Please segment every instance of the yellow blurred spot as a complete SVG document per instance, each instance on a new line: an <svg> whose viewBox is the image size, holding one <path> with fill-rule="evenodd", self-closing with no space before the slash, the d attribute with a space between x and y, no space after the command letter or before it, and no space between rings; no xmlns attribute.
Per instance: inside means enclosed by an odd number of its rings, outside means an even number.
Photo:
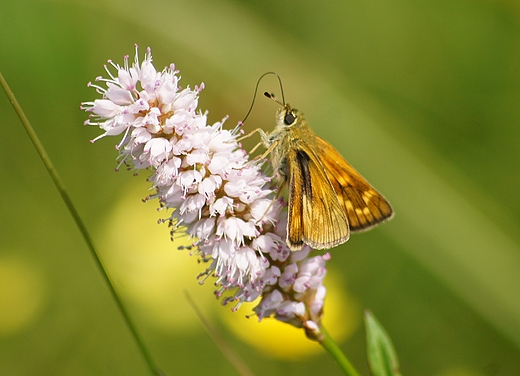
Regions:
<svg viewBox="0 0 520 376"><path fill-rule="evenodd" d="M192 244L185 236L173 243L170 239L170 229L166 223L158 225L157 220L169 216L167 211L157 212L158 200L153 200L146 203L140 202L147 192L148 186L144 184L139 184L119 201L107 219L102 236L103 252L102 258L106 263L110 274L114 275L114 280L117 289L136 305L145 320L162 330L180 331L203 330L195 314L185 298L185 290L189 293L199 308L208 314L213 311L212 307L217 303L213 293L214 287L210 278L204 286L199 285L196 276L206 268L205 264L198 263L196 256L190 256L188 250L178 250L179 246Z"/></svg>
<svg viewBox="0 0 520 376"><path fill-rule="evenodd" d="M251 314L253 308L258 302L245 304L235 313L225 310L219 311L225 323L239 338L272 357L289 360L297 360L323 351L319 344L306 338L304 330L296 328L288 324L282 323L274 319L264 319L259 323L255 316L248 319L244 316ZM335 341L339 343L352 335L359 325L361 316L359 306L354 298L350 297L333 271L329 270L325 282L327 293L323 323L325 327Z"/></svg>
<svg viewBox="0 0 520 376"><path fill-rule="evenodd" d="M19 259L11 258L2 258L0 261L0 336L5 336L13 334L21 330L29 325L35 320L43 305L45 295L44 282L40 272L30 265Z"/></svg>

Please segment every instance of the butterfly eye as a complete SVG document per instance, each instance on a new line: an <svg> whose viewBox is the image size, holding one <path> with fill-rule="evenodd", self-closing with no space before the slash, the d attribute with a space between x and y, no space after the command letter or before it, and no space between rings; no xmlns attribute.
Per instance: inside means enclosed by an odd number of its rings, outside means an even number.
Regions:
<svg viewBox="0 0 520 376"><path fill-rule="evenodd" d="M296 118L294 114L291 112L290 112L285 115L284 122L286 125L290 125L293 124Z"/></svg>

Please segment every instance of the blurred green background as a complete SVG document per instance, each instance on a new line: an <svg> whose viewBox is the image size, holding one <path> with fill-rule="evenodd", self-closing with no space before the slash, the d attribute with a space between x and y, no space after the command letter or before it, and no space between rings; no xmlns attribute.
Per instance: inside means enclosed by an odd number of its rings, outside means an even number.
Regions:
<svg viewBox="0 0 520 376"><path fill-rule="evenodd" d="M65 1L3 1L0 5L0 68L43 142L100 249L100 253L154 357L166 375L236 374L200 326L182 294L185 288L234 349L257 375L282 375L342 374L328 355L296 330L272 329L269 322L258 325L243 317L251 312L248 306L233 314L213 300L211 282L200 288L194 277L203 267L169 242L168 228L154 224L165 214L156 212L156 202L140 203L148 193L144 174L136 177L125 171L114 174L117 138L105 138L93 145L87 142L102 132L81 126L87 116L78 109L81 102L99 98L86 84L102 74L107 58L122 64L124 54L133 56L136 42L142 55L150 45L157 69L174 62L181 71L183 86L206 83L199 106L208 110L211 124L229 114L228 129L247 113L258 76L272 70L282 76L286 101L303 112L316 132L331 142L393 205L397 215L392 221L331 251L326 312L329 328L355 365L367 376L362 310L369 307L392 336L405 375L463 376L516 375L520 369L520 77L520 2L511 0L387 1L205 1ZM145 375L148 371L83 242L5 96L0 101L3 145L0 149L1 210L0 237L0 375ZM246 127L272 129L277 105L259 97ZM260 90L278 93L278 83L271 77L261 82Z"/></svg>

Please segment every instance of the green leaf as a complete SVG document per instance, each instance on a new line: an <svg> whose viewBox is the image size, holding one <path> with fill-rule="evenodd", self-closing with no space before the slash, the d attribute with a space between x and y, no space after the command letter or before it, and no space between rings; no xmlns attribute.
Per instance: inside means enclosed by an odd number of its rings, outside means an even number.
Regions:
<svg viewBox="0 0 520 376"><path fill-rule="evenodd" d="M371 312L367 310L365 313L365 320L367 340L367 356L370 369L373 376L401 376L399 369L399 362L390 338L385 330L382 326L376 319Z"/></svg>

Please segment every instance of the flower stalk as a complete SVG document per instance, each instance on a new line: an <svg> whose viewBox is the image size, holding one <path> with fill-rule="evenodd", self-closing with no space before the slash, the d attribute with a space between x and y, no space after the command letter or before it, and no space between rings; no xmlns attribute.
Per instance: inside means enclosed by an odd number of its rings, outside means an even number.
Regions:
<svg viewBox="0 0 520 376"><path fill-rule="evenodd" d="M110 61L105 68L108 78L97 77L95 84L89 83L103 98L82 103L82 108L90 114L85 124L99 127L105 132L93 141L109 136L122 136L117 146L119 163L135 171L147 170L153 193L146 200L157 199L161 208L168 210L168 216L162 221L169 222L173 241L179 234L186 234L193 240L189 251L205 264L206 268L197 276L201 284L213 277L216 288L215 296L222 299L223 305L232 303L234 312L245 302L260 301L253 309L259 321L271 316L278 320L305 330L308 338L318 342L332 355L347 375L354 376L358 374L321 325L326 289L323 283L330 254L315 255L306 244L301 251L291 251L285 242L287 214L283 209L287 204L275 194L279 188L262 170L263 161L249 159L249 155L238 142L241 131L240 123L232 132L223 128L226 118L211 125L207 123L207 112L198 111L198 96L204 88L203 83L193 89L181 87L179 72L173 64L158 72L153 65L151 50L147 49L141 63L137 48L133 64L126 55L122 67Z"/></svg>
<svg viewBox="0 0 520 376"><path fill-rule="evenodd" d="M322 335L320 343L323 347L331 356L337 363L347 376L360 376L360 375L332 338L322 325L320 329Z"/></svg>

